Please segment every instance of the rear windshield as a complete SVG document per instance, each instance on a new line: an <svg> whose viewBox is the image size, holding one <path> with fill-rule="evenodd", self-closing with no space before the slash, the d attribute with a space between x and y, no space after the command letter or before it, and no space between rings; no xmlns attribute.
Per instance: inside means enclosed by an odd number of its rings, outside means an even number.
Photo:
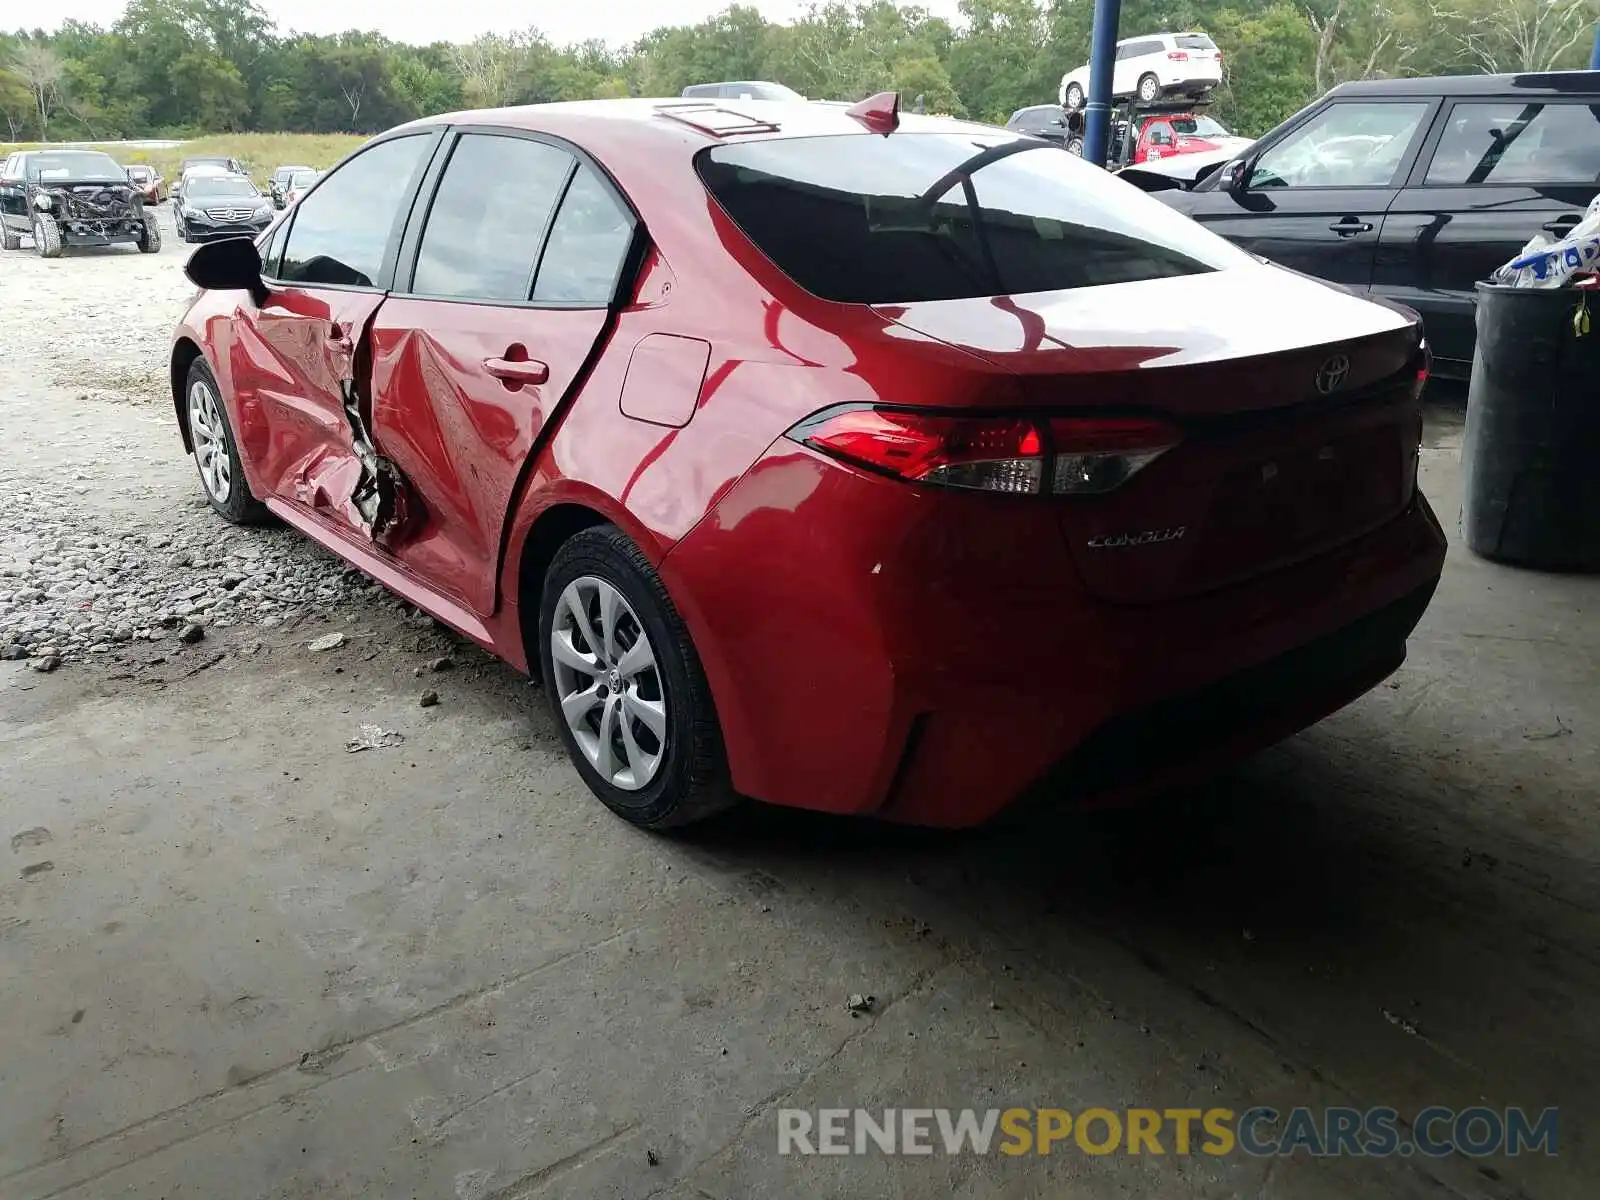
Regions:
<svg viewBox="0 0 1600 1200"><path fill-rule="evenodd" d="M1177 36L1175 40L1176 48L1188 50L1213 50L1217 48L1213 40L1202 34L1187 34Z"/></svg>
<svg viewBox="0 0 1600 1200"><path fill-rule="evenodd" d="M1196 117L1174 117L1170 119L1170 125L1174 132L1183 136L1214 137L1229 136L1227 130L1216 121L1204 116Z"/></svg>
<svg viewBox="0 0 1600 1200"><path fill-rule="evenodd" d="M1144 193L1059 148L1029 139L972 133L896 133L754 141L711 148L696 161L704 183L736 224L793 281L816 296L837 302L879 304L1040 292L1194 274L1249 263L1251 257Z"/></svg>

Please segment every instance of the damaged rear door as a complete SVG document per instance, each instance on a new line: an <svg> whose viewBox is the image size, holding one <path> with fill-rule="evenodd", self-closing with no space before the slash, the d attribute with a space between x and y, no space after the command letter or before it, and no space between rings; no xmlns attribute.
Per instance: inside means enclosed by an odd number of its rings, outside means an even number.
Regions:
<svg viewBox="0 0 1600 1200"><path fill-rule="evenodd" d="M364 542L382 539L404 520L403 493L372 442L369 376L371 323L391 283L400 241L416 188L443 134L427 131L375 141L333 170L297 206L285 236L274 237L265 302L239 326L233 361L240 398L258 406L252 451L262 481L276 498L310 511L338 530Z"/></svg>
<svg viewBox="0 0 1600 1200"><path fill-rule="evenodd" d="M630 285L638 225L634 212L608 178L576 147L529 131L463 128L456 132L433 194L418 200L427 222L407 234L392 289L372 324L373 433L386 461L403 476L412 505L409 522L388 541L388 550L418 578L482 616L494 611L500 547L518 480L552 413L581 382L609 331L614 302Z"/></svg>

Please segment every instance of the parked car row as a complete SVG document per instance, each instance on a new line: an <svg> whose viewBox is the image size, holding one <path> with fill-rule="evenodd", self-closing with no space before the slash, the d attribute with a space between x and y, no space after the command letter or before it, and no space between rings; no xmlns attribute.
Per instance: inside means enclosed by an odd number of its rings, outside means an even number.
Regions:
<svg viewBox="0 0 1600 1200"><path fill-rule="evenodd" d="M199 156L183 159L171 187L154 167L144 163L123 166L102 152L76 149L18 152L0 162L0 247L17 250L26 236L41 256L54 258L66 247L129 243L148 253L160 249L160 229L151 209L171 198L175 231L187 243L233 236L253 236L271 224L275 210L291 205L315 183L321 173L304 165L287 165L274 170L268 194L258 188L239 159L228 156Z"/></svg>
<svg viewBox="0 0 1600 1200"><path fill-rule="evenodd" d="M1129 104L1114 115L1110 123L1109 166L1117 167L1152 162L1177 155L1213 152L1223 148L1241 153L1251 139L1236 137L1213 118L1180 105L1167 105L1155 111L1141 109ZM1074 154L1083 154L1083 113L1054 105L1036 105L1017 110L1006 122L1006 128L1056 143Z"/></svg>

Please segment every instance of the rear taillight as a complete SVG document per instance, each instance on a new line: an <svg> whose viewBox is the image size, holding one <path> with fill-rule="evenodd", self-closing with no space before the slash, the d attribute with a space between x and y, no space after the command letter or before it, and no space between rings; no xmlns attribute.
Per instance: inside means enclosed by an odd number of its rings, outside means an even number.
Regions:
<svg viewBox="0 0 1600 1200"><path fill-rule="evenodd" d="M1172 61L1180 62L1184 62L1188 61L1188 52L1180 50L1176 50L1167 52L1167 58Z"/></svg>
<svg viewBox="0 0 1600 1200"><path fill-rule="evenodd" d="M1181 432L1164 421L1142 418L1071 417L1040 420L1018 416L971 416L860 405L826 410L792 428L789 438L836 459L915 483L1007 494L1095 494L1115 489L1181 440Z"/></svg>
<svg viewBox="0 0 1600 1200"><path fill-rule="evenodd" d="M1172 425L1152 418L1074 418L1056 418L1049 423L1053 452L1052 491L1058 494L1096 494L1113 490L1179 443L1182 434Z"/></svg>
<svg viewBox="0 0 1600 1200"><path fill-rule="evenodd" d="M1431 371L1431 351L1424 339L1419 345L1415 359L1416 373L1413 392L1414 396L1420 397L1426 386Z"/></svg>

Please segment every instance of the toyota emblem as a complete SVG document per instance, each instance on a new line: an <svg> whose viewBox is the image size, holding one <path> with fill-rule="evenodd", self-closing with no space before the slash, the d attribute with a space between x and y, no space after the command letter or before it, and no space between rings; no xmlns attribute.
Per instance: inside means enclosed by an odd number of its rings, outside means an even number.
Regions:
<svg viewBox="0 0 1600 1200"><path fill-rule="evenodd" d="M1349 373L1350 363L1345 355L1336 355L1329 359L1320 367L1315 376L1315 386L1320 394L1329 395L1341 387Z"/></svg>

